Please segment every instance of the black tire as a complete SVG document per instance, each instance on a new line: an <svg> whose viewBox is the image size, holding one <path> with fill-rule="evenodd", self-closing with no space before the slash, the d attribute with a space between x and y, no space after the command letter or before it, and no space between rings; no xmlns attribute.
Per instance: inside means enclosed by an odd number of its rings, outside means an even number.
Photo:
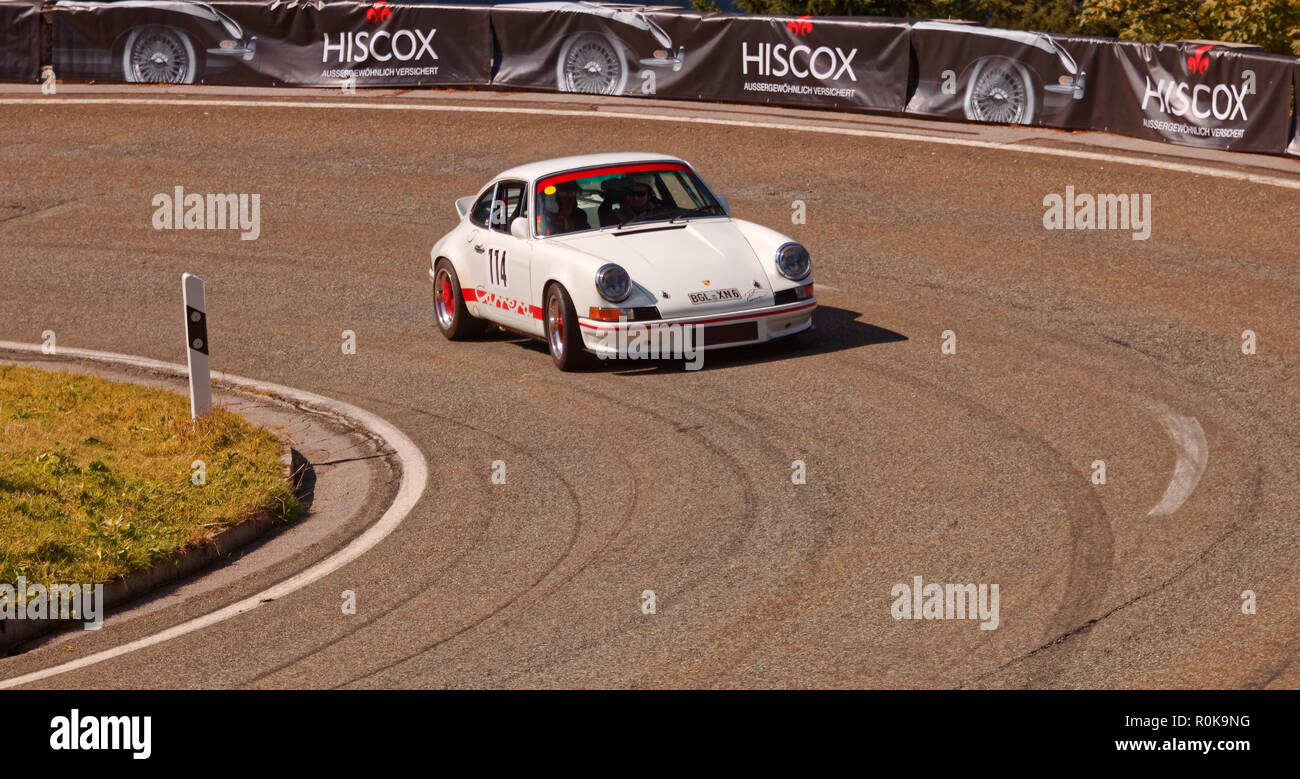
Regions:
<svg viewBox="0 0 1300 779"><path fill-rule="evenodd" d="M435 264L435 276L433 284L435 320L442 335L450 340L463 340L481 335L485 328L485 323L469 314L463 296L458 278L450 261L441 257Z"/></svg>
<svg viewBox="0 0 1300 779"><path fill-rule="evenodd" d="M543 319L546 342L555 365L562 371L573 371L588 366L591 361L591 356L584 348L575 309L566 290L559 283L550 285L547 289L543 310Z"/></svg>

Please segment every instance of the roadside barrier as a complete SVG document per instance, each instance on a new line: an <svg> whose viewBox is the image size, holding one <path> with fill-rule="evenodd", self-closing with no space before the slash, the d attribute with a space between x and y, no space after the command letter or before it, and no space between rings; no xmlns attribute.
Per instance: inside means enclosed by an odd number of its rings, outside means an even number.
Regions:
<svg viewBox="0 0 1300 779"><path fill-rule="evenodd" d="M1112 39L993 29L965 22L865 18L789 17L696 13L659 7L552 1L489 6L422 5L397 2L213 2L62 0L0 0L0 81L66 81L146 82L339 87L500 87L932 116L957 120L1103 131L1178 144L1247 152L1300 155L1293 104L1300 91L1300 58L1267 54L1257 47L1200 41L1145 44Z"/></svg>

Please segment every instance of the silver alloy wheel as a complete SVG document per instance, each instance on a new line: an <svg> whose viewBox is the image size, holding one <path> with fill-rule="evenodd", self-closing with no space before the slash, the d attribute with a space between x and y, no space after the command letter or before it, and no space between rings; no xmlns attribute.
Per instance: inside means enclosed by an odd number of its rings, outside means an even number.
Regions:
<svg viewBox="0 0 1300 779"><path fill-rule="evenodd" d="M125 42L123 53L124 80L134 83L167 83L184 84L193 83L196 70L196 59L193 45L185 32L161 25L148 25L133 29Z"/></svg>
<svg viewBox="0 0 1300 779"><path fill-rule="evenodd" d="M1009 60L999 58L982 61L973 73L966 100L966 117L970 120L1011 124L1027 124L1033 122L1033 102L1029 84L1023 69Z"/></svg>
<svg viewBox="0 0 1300 779"><path fill-rule="evenodd" d="M564 319L564 313L559 293L552 291L547 299L547 331L549 347L553 356L558 359L562 358L565 350Z"/></svg>
<svg viewBox="0 0 1300 779"><path fill-rule="evenodd" d="M440 326L444 330L449 330L452 326L455 314L455 292L449 274L445 268L440 268L436 274L434 289L436 315Z"/></svg>
<svg viewBox="0 0 1300 779"><path fill-rule="evenodd" d="M602 35L591 32L583 32L569 38L561 49L557 75L558 87L561 91L598 94L621 94L626 84L627 72L622 56L614 42Z"/></svg>

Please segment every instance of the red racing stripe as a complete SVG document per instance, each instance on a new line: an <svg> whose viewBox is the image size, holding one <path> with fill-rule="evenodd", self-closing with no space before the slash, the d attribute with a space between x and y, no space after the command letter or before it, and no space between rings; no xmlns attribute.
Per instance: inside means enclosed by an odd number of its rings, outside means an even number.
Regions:
<svg viewBox="0 0 1300 779"><path fill-rule="evenodd" d="M690 172L689 168L679 163L665 162L656 162L598 167L558 174L541 179L537 183L537 190L543 190L548 186L568 181L612 174L660 171L673 171Z"/></svg>

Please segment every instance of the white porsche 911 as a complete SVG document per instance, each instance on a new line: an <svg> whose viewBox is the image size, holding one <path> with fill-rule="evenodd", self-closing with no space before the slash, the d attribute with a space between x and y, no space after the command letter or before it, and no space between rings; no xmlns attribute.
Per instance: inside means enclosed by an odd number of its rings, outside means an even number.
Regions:
<svg viewBox="0 0 1300 779"><path fill-rule="evenodd" d="M688 163L674 157L639 152L568 157L519 166L500 173L479 193L455 201L459 224L432 246L429 266L437 325L447 339L462 339L481 333L488 324L545 340L557 367L570 371L591 358L691 357L701 350L759 343L809 330L816 304L809 253L802 245L775 231L731 216L725 199L710 192Z"/></svg>

